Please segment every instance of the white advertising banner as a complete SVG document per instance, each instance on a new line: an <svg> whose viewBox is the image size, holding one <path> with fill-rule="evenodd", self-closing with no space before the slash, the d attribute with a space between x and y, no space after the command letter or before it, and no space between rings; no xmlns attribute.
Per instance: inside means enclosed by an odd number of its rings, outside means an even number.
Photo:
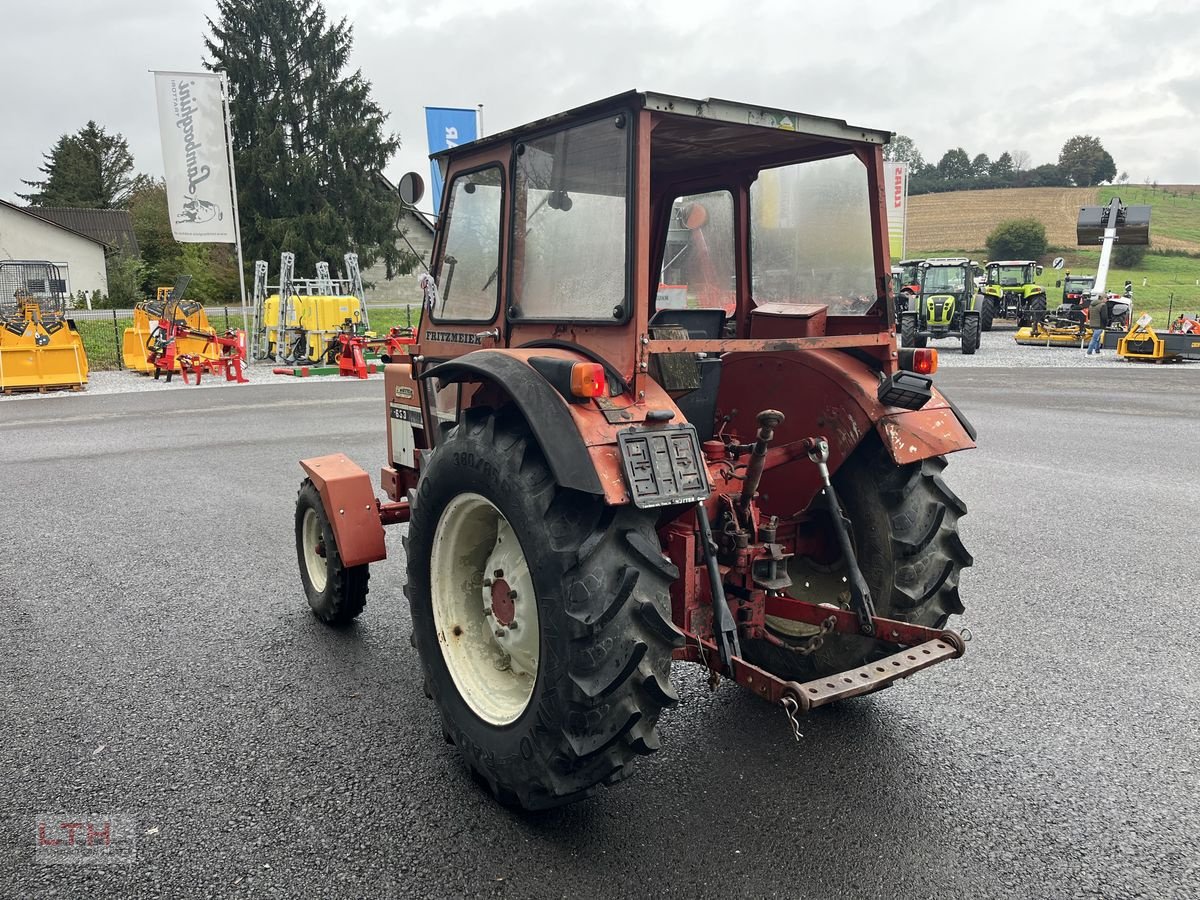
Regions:
<svg viewBox="0 0 1200 900"><path fill-rule="evenodd" d="M902 162L884 161L885 190L888 201L888 227L890 254L893 265L904 257L906 238L907 165Z"/></svg>
<svg viewBox="0 0 1200 900"><path fill-rule="evenodd" d="M154 72L169 213L174 238L181 242L237 243L220 75L209 73Z"/></svg>

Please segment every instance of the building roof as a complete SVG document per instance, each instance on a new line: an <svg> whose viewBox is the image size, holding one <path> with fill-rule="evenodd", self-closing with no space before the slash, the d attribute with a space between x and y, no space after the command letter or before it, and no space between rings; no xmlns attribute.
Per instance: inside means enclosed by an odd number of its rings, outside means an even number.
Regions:
<svg viewBox="0 0 1200 900"><path fill-rule="evenodd" d="M7 208L30 217L59 228L78 237L80 237L106 247L108 246L103 240L92 235L81 232L71 227L34 214L32 207L21 207L4 200L0 199L0 205Z"/></svg>
<svg viewBox="0 0 1200 900"><path fill-rule="evenodd" d="M135 257L140 254L130 212L123 210L59 207L31 207L22 210L43 219L91 238Z"/></svg>

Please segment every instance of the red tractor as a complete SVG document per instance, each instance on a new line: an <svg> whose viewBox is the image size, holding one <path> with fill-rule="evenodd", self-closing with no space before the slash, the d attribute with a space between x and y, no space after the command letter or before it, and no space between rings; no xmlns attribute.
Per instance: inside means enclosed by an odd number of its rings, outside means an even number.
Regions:
<svg viewBox="0 0 1200 900"><path fill-rule="evenodd" d="M972 426L930 383L937 351L897 348L891 302L882 149L889 135L836 120L727 102L630 92L440 153L445 192L416 345L384 368L389 427L380 503L367 473L339 454L307 460L294 523L303 586L315 615L331 624L347 623L365 608L369 564L385 558L384 526L403 522L413 639L446 738L500 801L533 810L575 801L628 776L637 757L658 750L657 717L678 700L670 675L673 662L693 662L779 706L798 735L799 716L812 708L880 688L965 650L946 619L961 611L959 575L972 561L957 532L965 507L941 478L948 452L974 447ZM419 179L408 176L401 195L415 203ZM705 232L681 241L680 228Z"/></svg>

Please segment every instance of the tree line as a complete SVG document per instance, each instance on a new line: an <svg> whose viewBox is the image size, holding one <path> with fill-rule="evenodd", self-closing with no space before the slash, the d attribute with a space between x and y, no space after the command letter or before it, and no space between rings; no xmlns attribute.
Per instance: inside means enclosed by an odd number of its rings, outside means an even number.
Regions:
<svg viewBox="0 0 1200 900"><path fill-rule="evenodd" d="M1088 187L1107 182L1128 180L1127 172L1118 177L1115 163L1098 138L1090 135L1076 135L1068 139L1061 149L1057 162L1032 166L1029 152L1020 150L1003 152L993 160L984 152L971 157L963 147L948 149L936 164L927 163L912 138L898 133L884 149L885 159L909 164L909 195L941 192L1018 187Z"/></svg>
<svg viewBox="0 0 1200 900"><path fill-rule="evenodd" d="M347 71L354 33L346 18L331 22L319 0L218 0L216 20L207 19L205 68L226 73L231 87L231 121L245 262L267 258L275 269L281 250L294 251L298 273L311 273L319 260L327 260L336 277L346 252L356 252L364 270L382 260L387 276L411 271L417 259L399 247L401 202L380 174L400 146L399 136L385 130L387 116L371 97L371 86L359 70ZM22 181L31 191L18 195L32 205L129 210L139 247L137 256L114 249L108 259L109 297L99 298L104 305L126 307L153 295L158 286L172 284L179 273L193 276L187 296L202 302L228 302L238 296L239 283L234 245L179 243L172 237L164 181L137 172L125 137L90 121L73 134L64 134L44 156L41 177Z"/></svg>

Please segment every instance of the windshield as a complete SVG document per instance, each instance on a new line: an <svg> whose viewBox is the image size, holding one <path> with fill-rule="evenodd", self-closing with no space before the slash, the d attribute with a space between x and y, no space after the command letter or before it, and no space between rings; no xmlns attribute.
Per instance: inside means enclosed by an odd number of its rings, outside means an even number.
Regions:
<svg viewBox="0 0 1200 900"><path fill-rule="evenodd" d="M761 171L750 190L752 291L756 304L767 302L828 304L830 314L864 315L875 302L875 271L871 235L871 211L866 168L855 156L841 156Z"/></svg>
<svg viewBox="0 0 1200 900"><path fill-rule="evenodd" d="M989 283L1004 286L1019 286L1032 282L1032 266L997 266L989 269Z"/></svg>
<svg viewBox="0 0 1200 900"><path fill-rule="evenodd" d="M933 267L925 270L923 281L922 294L941 292L950 293L958 293L965 290L968 277L966 269L962 267Z"/></svg>
<svg viewBox="0 0 1200 900"><path fill-rule="evenodd" d="M1094 285L1094 278L1090 277L1069 277L1065 279L1065 288L1069 291L1075 291L1089 289Z"/></svg>

